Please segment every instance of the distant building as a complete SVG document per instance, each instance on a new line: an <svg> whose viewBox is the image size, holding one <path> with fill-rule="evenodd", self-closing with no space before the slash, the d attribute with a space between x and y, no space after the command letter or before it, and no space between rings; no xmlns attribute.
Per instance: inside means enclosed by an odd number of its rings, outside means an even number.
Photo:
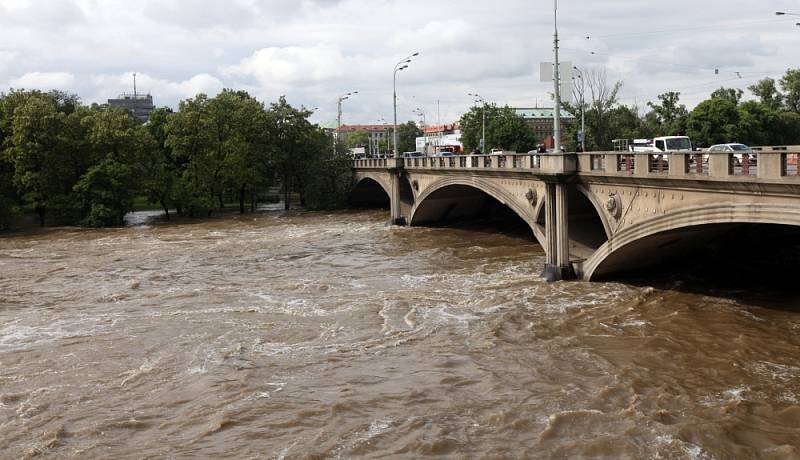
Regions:
<svg viewBox="0 0 800 460"><path fill-rule="evenodd" d="M348 134L361 131L366 132L368 137L368 145L360 146L366 148L367 155L375 155L386 152L379 152L379 145L386 145L386 141L391 142L392 136L392 125L386 124L379 124L377 125L342 125L335 134L338 139L345 140Z"/></svg>
<svg viewBox="0 0 800 460"><path fill-rule="evenodd" d="M552 149L554 124L554 108L543 108L535 107L533 108L514 108L513 110L530 125L539 141L543 141ZM577 120L574 115L562 109L560 113L562 132L561 130L562 143L565 139L566 128Z"/></svg>
<svg viewBox="0 0 800 460"><path fill-rule="evenodd" d="M428 154L436 153L440 147L452 147L457 151L463 150L463 146L461 142L461 135L460 126L456 123L452 124L434 125L422 127L423 137L416 137L416 150Z"/></svg>
<svg viewBox="0 0 800 460"><path fill-rule="evenodd" d="M122 94L116 99L109 99L107 104L111 107L122 108L127 110L136 118L143 123L148 121L150 113L155 109L152 96L150 94L144 95L125 93L127 94Z"/></svg>

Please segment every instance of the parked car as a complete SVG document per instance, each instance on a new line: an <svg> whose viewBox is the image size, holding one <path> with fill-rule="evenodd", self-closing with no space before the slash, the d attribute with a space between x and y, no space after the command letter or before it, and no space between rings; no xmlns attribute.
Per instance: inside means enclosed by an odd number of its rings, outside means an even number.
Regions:
<svg viewBox="0 0 800 460"><path fill-rule="evenodd" d="M411 152L404 152L403 155L404 158L409 158L420 157L424 156L422 152L417 151L413 151Z"/></svg>
<svg viewBox="0 0 800 460"><path fill-rule="evenodd" d="M751 165L755 165L757 160L753 150L747 145L739 143L727 143L725 144L716 144L709 147L708 152L713 153L725 153L732 154L736 165L741 165L743 158L743 154L749 154L749 161Z"/></svg>

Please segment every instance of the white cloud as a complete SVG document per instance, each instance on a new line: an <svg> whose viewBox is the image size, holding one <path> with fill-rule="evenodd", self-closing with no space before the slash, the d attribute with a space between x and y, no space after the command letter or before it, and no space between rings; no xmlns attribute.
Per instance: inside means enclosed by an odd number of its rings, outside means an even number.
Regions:
<svg viewBox="0 0 800 460"><path fill-rule="evenodd" d="M346 58L337 47L327 45L322 45L307 48L297 47L275 48L266 48L258 50L249 57L241 60L239 64L223 68L223 75L238 77L253 77L264 86L289 85L296 84L301 85L328 80L337 79L358 68L355 62L357 58Z"/></svg>
<svg viewBox="0 0 800 460"><path fill-rule="evenodd" d="M74 75L66 72L30 72L10 81L10 86L19 89L33 89L48 90L52 89L69 90L75 81Z"/></svg>

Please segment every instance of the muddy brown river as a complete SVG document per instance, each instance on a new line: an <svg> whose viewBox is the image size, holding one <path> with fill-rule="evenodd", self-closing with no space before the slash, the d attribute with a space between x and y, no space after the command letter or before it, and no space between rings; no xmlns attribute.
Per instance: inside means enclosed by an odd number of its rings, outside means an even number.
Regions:
<svg viewBox="0 0 800 460"><path fill-rule="evenodd" d="M388 227L386 211L352 211L329 213L269 213L223 217L203 222L149 223L111 230L54 229L0 237L0 458L460 458L663 458L667 459L800 458L800 301L796 295L744 294L714 289L688 291L681 282L635 283L542 282L543 250L522 237L481 229Z"/></svg>

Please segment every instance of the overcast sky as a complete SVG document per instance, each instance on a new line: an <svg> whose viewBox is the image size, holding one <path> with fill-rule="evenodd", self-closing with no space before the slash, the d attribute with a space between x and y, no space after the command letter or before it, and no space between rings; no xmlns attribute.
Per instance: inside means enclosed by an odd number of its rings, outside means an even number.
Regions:
<svg viewBox="0 0 800 460"><path fill-rule="evenodd" d="M178 102L201 91L214 96L221 88L245 89L267 103L284 94L292 105L318 109L311 120L326 123L336 118L337 95L358 90L359 94L344 102L344 123L375 123L392 117L392 70L397 61L414 52L421 52L408 69L398 73L398 120L419 119L410 112L418 106L426 113L426 123L453 122L473 103L468 92L478 92L488 101L515 106L550 106L551 85L539 82L539 62L552 60L553 0L438 1L420 0L0 0L0 91L16 88L59 89L79 94L85 102L100 102L132 89L132 72L138 72L138 90L152 93L156 104L177 108ZM766 76L780 77L787 68L800 66L800 16L775 16L775 11L800 12L800 0L560 0L559 5L559 30L562 41L561 58L585 69L606 69L610 81L623 80L622 102L641 106L667 90L681 91L683 100L690 108L719 86L743 88Z"/></svg>

